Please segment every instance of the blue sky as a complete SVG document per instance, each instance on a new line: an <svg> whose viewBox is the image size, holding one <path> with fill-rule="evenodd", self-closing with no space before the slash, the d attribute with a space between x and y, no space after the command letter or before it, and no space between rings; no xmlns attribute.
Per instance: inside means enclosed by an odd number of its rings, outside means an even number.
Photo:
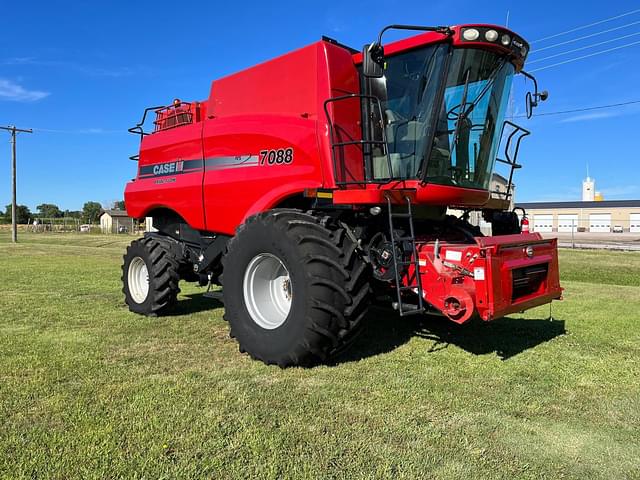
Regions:
<svg viewBox="0 0 640 480"><path fill-rule="evenodd" d="M446 2L405 1L274 2L171 2L159 1L62 2L52 1L16 2L0 17L0 125L14 124L35 130L35 134L19 136L19 201L33 208L40 203L55 203L64 209L79 209L88 199L105 203L122 198L125 182L135 175L136 165L127 158L137 150L137 139L125 131L137 121L146 106L170 102L174 98L206 99L211 80L312 42L325 34L357 48L373 39L382 26L392 23L447 25L478 22L504 24L509 11L509 27L531 41L640 8L638 1L586 2L582 1L494 2L468 1ZM534 133L523 143L521 159L524 166L516 178L519 201L579 199L581 184L587 165L606 199L640 198L640 174L637 141L640 104L625 107L519 120ZM627 45L631 46L536 72L541 87L550 91L550 99L536 111L540 113L640 100L640 43L640 17L640 12L547 41L533 43L530 62L604 41L601 45L527 65L528 71L601 50ZM10 202L10 164L9 135L0 131L0 206ZM524 105L524 80L514 81L513 113L522 113ZM553 44L593 34L590 38L557 46ZM598 32L624 26L607 33Z"/></svg>

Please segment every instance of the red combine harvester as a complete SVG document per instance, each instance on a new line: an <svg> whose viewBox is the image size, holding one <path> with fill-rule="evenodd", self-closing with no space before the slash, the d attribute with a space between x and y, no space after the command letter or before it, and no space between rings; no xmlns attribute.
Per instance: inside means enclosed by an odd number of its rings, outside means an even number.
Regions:
<svg viewBox="0 0 640 480"><path fill-rule="evenodd" d="M490 25L435 27L392 25L382 30L377 41L358 52L329 38L213 82L208 99L145 109L142 121L130 131L141 135L137 177L126 185L125 200L130 217L152 217L156 231L132 243L125 254L123 269L124 294L130 310L147 315L160 314L176 300L180 280L199 282L201 286L222 285L226 319L243 352L272 365L308 365L321 362L347 347L359 331L374 294L379 299L385 295L400 315L437 313L459 324L475 318L488 321L561 298L556 243L535 233L523 233L516 212L510 210L513 177L520 140L530 132L504 119L513 75L522 73L532 80L535 90L527 95L527 113L548 96L523 69L529 46L520 36L504 28ZM510 169L507 191L491 192L491 182L496 160ZM415 30L422 33L383 46L381 37L389 29ZM485 236L468 220L477 211L491 224L493 236ZM151 131L144 131L148 113L156 114ZM503 159L497 156L502 140L505 144ZM460 212L457 216L447 214L448 207Z"/></svg>

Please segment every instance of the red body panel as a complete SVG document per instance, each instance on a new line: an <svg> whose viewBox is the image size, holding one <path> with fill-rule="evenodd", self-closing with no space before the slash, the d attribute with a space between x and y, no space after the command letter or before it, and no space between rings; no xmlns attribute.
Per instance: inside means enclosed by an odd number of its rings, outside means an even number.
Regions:
<svg viewBox="0 0 640 480"><path fill-rule="evenodd" d="M147 166L157 165L169 162L189 160L202 160L202 123L195 123L144 137L141 144L137 178L127 184L125 192L125 202L129 215L140 219L156 208L167 208L176 212L188 223L195 228L204 230L204 206L202 200L202 168L173 176L141 176L140 172Z"/></svg>
<svg viewBox="0 0 640 480"><path fill-rule="evenodd" d="M433 205L457 207L472 206L481 206L489 200L490 196L489 191L457 187L455 188L434 184L423 184L415 180L399 181L381 185L368 184L363 188L359 188L336 190L333 195L334 204L373 204L386 203L387 196L391 197L393 203L402 204L406 202L405 198L409 197L414 204Z"/></svg>
<svg viewBox="0 0 640 480"><path fill-rule="evenodd" d="M302 194L306 188L335 187L324 105L326 99L347 93L359 93L358 75L350 52L333 44L321 41L286 55L222 79L213 81L204 119L185 126L145 136L141 145L139 168L187 159L202 159L201 171L167 178L160 183L154 178L138 178L128 184L124 194L129 215L140 218L159 207L167 207L177 212L194 228L232 235L247 216L274 206L289 196ZM360 112L358 104L346 102L342 105L329 107L334 122L352 127L343 129L342 135L352 139L360 138L359 122ZM260 151L293 148L293 161L288 164L267 164ZM362 166L361 152L353 150L347 163L355 171Z"/></svg>
<svg viewBox="0 0 640 480"><path fill-rule="evenodd" d="M454 34L449 38L445 33L427 32L407 38L392 42L384 46L385 55L392 55L396 53L407 51L428 44L450 40L454 47L465 48L475 48L480 47L506 53L510 50L503 46L498 42L490 43L479 41L463 41L461 37L461 32L463 27L495 28L515 36L515 33L501 26L490 24L475 24L471 25L467 25L450 27ZM362 54L358 53L354 55L354 61L357 65L362 63Z"/></svg>
<svg viewBox="0 0 640 480"><path fill-rule="evenodd" d="M269 208L289 196L305 189L322 185L322 170L317 158L316 121L299 117L268 115L261 115L227 118L217 118L205 124L204 134L205 166L204 189L206 224L208 230L229 234L233 234L236 228L248 216ZM294 162L290 165L283 164L270 166L260 165L260 150L286 147L296 145ZM276 132L270 127L274 122L282 127L281 133ZM251 166L241 166L249 162Z"/></svg>
<svg viewBox="0 0 640 480"><path fill-rule="evenodd" d="M359 76L356 68L362 57L330 42L322 41L213 82L208 99L193 116L193 123L143 137L140 154L139 167L187 159L203 159L201 171L178 175L173 179L138 178L126 186L125 197L129 214L140 219L156 208L164 207L174 210L196 229L232 234L247 216L267 208L272 208L289 196L302 194L305 188L336 188L336 180L332 161L328 124L324 111L324 102L332 97L360 93ZM489 192L408 181L401 184L350 186L335 191L335 204L367 204L386 203L384 190L401 188L412 189L415 203L469 207L482 207L489 198ZM336 141L361 140L360 104L356 99L327 104L335 128ZM359 145L346 146L339 152L344 158L345 172L339 172L341 180L361 180L363 176L362 152ZM391 54L448 39L444 34L429 32L386 45L386 53ZM260 151L290 148L294 150L294 161L289 164L261 165ZM459 42L460 28L454 27L455 34L448 41L460 46L475 44ZM488 47L502 50L497 43Z"/></svg>

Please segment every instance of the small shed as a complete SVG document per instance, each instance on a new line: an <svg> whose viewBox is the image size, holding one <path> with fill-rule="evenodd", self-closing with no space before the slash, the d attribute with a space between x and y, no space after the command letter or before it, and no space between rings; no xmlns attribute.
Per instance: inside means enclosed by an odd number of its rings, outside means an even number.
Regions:
<svg viewBox="0 0 640 480"><path fill-rule="evenodd" d="M126 211L122 210L104 210L100 217L100 225L102 233L133 233L136 229L136 220L128 216Z"/></svg>

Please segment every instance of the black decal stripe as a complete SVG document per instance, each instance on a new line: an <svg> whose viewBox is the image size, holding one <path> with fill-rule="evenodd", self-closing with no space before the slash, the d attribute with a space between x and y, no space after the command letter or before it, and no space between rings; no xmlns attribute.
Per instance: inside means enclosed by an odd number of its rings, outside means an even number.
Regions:
<svg viewBox="0 0 640 480"><path fill-rule="evenodd" d="M258 155L252 155L249 154L245 155L227 156L209 157L205 159L205 169L206 171L223 169L255 166L259 165L259 159Z"/></svg>
<svg viewBox="0 0 640 480"><path fill-rule="evenodd" d="M138 178L148 178L157 177L174 176L185 173L193 173L204 170L216 170L247 167L259 165L259 155L244 154L246 155L223 156L209 157L205 159L189 160L178 160L143 166L139 167ZM176 164L182 161L182 168L179 172L175 170L171 171L154 173L154 169L162 168L166 165Z"/></svg>
<svg viewBox="0 0 640 480"><path fill-rule="evenodd" d="M204 163L202 159L196 159L192 160L177 160L169 162L165 162L157 164L141 166L139 169L138 177L140 178L159 177L177 175L184 173L192 173L203 170ZM171 171L159 173L154 173L154 168L166 165L177 164L178 162L182 162L182 169L179 171Z"/></svg>

